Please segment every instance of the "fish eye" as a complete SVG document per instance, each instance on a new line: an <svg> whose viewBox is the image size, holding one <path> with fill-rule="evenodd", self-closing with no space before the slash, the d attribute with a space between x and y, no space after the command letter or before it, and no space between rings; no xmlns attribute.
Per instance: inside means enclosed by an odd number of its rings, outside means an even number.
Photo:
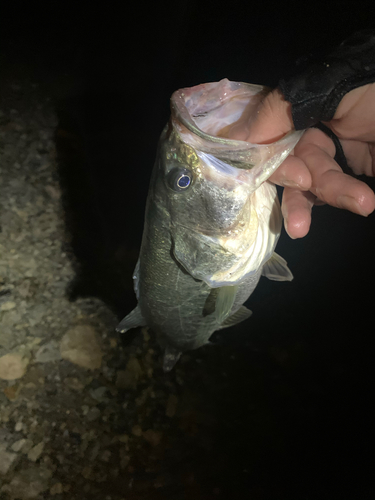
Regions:
<svg viewBox="0 0 375 500"><path fill-rule="evenodd" d="M184 174L180 176L177 181L177 186L182 189L186 189L190 184L191 180L189 175Z"/></svg>
<svg viewBox="0 0 375 500"><path fill-rule="evenodd" d="M181 168L173 168L168 174L167 178L169 187L176 192L180 192L184 191L188 189L192 182L192 172L187 169Z"/></svg>

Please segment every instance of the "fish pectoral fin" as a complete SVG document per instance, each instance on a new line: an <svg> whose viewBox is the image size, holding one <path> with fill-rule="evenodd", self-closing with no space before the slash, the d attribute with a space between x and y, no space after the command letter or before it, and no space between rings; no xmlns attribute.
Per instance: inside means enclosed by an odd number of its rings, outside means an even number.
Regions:
<svg viewBox="0 0 375 500"><path fill-rule="evenodd" d="M224 286L220 288L217 297L215 308L215 313L218 323L221 324L224 322L229 315L232 309L237 292L238 288L238 284L234 286Z"/></svg>
<svg viewBox="0 0 375 500"><path fill-rule="evenodd" d="M247 319L252 315L252 311L247 308L248 307L242 306L235 312L235 313L225 320L223 324L217 329L219 330L233 326Z"/></svg>
<svg viewBox="0 0 375 500"><path fill-rule="evenodd" d="M133 310L117 325L116 330L121 333L124 333L130 329L138 327L147 325L146 321L142 315L139 305Z"/></svg>
<svg viewBox="0 0 375 500"><path fill-rule="evenodd" d="M182 353L173 347L167 346L164 353L163 364L163 372L167 372L171 371L179 359Z"/></svg>
<svg viewBox="0 0 375 500"><path fill-rule="evenodd" d="M203 317L205 317L215 312L216 305L218 293L220 289L218 288L212 288L205 302L204 307L202 313Z"/></svg>
<svg viewBox="0 0 375 500"><path fill-rule="evenodd" d="M262 275L266 277L271 280L278 281L291 281L293 278L293 276L287 265L287 262L280 256L275 252L274 252L270 259L264 264L262 271Z"/></svg>

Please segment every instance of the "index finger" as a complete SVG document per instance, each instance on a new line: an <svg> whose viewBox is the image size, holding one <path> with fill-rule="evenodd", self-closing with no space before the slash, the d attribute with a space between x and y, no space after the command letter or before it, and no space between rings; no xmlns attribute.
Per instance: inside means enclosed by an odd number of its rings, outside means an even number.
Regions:
<svg viewBox="0 0 375 500"><path fill-rule="evenodd" d="M255 144L263 144L275 142L289 132L294 128L291 111L291 104L286 100L279 89L274 89L260 102L256 116L252 116L247 126L249 131L247 137L242 139ZM229 134L229 138L234 138L238 132L234 128Z"/></svg>

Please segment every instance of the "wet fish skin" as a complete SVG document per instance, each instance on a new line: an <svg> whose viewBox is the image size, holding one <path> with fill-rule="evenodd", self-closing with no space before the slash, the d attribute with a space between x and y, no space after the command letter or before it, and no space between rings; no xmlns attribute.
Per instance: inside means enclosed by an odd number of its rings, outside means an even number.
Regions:
<svg viewBox="0 0 375 500"><path fill-rule="evenodd" d="M139 259L134 274L134 286L138 301L137 307L118 325L117 330L123 332L133 327L147 325L157 334L159 342L165 350L164 370L169 371L184 351L195 349L207 343L213 332L244 320L252 313L243 305L255 288L262 273L274 280L291 280L292 276L283 259L273 252L281 230L282 218L275 186L266 181L295 145L302 133L297 133L275 145L258 146L222 138L219 133L244 119L244 113L252 110L265 90L260 87L224 80L217 83L203 85L176 92L171 98L172 116L160 139L146 206L144 230Z"/></svg>

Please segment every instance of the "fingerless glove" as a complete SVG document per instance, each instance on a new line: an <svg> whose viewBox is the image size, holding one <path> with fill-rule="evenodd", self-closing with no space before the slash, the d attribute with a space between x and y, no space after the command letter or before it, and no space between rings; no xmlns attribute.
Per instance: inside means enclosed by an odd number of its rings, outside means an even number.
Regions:
<svg viewBox="0 0 375 500"><path fill-rule="evenodd" d="M316 61L308 66L303 72L287 80L281 80L278 85L285 97L292 105L292 116L296 130L301 130L312 126L321 121L328 121L332 119L339 104L344 95L355 88L375 82L375 30L365 30L356 33L342 43L330 54L321 61Z"/></svg>

